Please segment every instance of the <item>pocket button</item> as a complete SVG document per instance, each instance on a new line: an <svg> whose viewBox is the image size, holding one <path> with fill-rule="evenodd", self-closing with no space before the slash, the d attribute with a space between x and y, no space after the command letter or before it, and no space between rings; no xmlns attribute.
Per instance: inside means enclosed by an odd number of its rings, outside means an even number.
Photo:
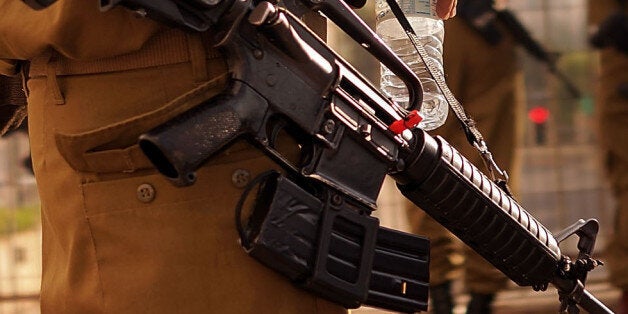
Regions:
<svg viewBox="0 0 628 314"><path fill-rule="evenodd" d="M236 188L243 188L249 183L251 176L250 171L249 171L245 169L237 169L233 172L232 177L232 182Z"/></svg>
<svg viewBox="0 0 628 314"><path fill-rule="evenodd" d="M151 184L145 183L140 185L139 185L136 192L137 193L137 197L139 201L144 203L148 203L154 200L156 194L156 190L155 189Z"/></svg>

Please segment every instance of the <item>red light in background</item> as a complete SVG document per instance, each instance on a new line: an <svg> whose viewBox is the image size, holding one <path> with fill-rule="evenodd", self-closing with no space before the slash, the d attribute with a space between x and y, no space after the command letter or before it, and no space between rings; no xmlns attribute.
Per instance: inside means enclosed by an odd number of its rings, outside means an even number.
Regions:
<svg viewBox="0 0 628 314"><path fill-rule="evenodd" d="M548 109L544 107L538 106L531 108L528 112L528 117L532 122L536 124L540 124L544 123L548 120L550 113Z"/></svg>

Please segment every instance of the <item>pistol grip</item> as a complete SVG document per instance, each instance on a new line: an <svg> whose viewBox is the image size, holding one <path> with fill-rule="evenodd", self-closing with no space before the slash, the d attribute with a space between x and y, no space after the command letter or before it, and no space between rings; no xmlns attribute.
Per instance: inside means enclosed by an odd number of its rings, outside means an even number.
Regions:
<svg viewBox="0 0 628 314"><path fill-rule="evenodd" d="M236 84L228 93L219 95L192 109L187 111L164 124L140 136L139 144L144 153L159 171L176 185L185 186L193 184L196 178L195 171L215 153L238 137L252 128L251 122L256 120L251 114L263 114L267 105L265 100L257 93L245 85ZM249 109L245 110L243 104Z"/></svg>

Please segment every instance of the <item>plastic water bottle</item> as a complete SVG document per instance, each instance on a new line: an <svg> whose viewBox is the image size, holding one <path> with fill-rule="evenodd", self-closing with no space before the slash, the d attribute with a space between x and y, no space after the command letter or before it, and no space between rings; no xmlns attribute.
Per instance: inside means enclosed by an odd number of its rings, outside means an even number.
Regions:
<svg viewBox="0 0 628 314"><path fill-rule="evenodd" d="M423 119L417 127L427 131L435 129L444 124L448 113L448 105L442 93L428 71L405 32L393 14L385 0L376 0L376 32L383 40L409 67L420 79L423 89L423 102L419 114ZM435 10L436 0L397 0L402 10L408 19L420 41L424 46L432 62L437 65L441 74L443 73L442 53L443 49L444 29L443 21L437 18ZM382 64L381 71L381 90L389 97L402 106L408 106L408 92L404 83L391 71Z"/></svg>

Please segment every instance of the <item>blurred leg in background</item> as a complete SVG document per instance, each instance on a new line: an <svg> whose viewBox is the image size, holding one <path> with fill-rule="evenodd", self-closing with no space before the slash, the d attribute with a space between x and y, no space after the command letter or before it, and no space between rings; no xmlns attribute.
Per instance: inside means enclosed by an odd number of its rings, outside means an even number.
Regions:
<svg viewBox="0 0 628 314"><path fill-rule="evenodd" d="M522 103L522 77L517 64L515 44L498 23L493 24L490 33L482 33L472 27L459 11L459 17L445 22L444 67L449 87L468 113L476 120L498 165L509 173L511 178L516 178L515 151L517 140L516 112L518 103ZM452 281L463 277L465 290L471 295L467 308L467 313L490 314L495 294L507 286L508 280L505 276L468 247L462 245L454 236L412 204L408 203L407 213L412 232L428 236L431 241L430 284L431 309L433 313L452 313L454 304L451 292ZM443 137L483 172L485 168L478 152L468 143L459 122L451 112L447 124L431 133ZM466 2L475 0L460 0L459 6ZM511 183L511 189L516 190Z"/></svg>
<svg viewBox="0 0 628 314"><path fill-rule="evenodd" d="M599 75L597 90L597 106L599 138L609 181L616 203L614 230L605 249L610 282L622 290L622 294L617 312L621 314L628 314L628 267L626 267L628 259L628 215L628 1L622 0L602 0L600 1L589 1L589 19L592 24L599 27L597 32L592 36L591 41L594 46L600 49L599 58Z"/></svg>
<svg viewBox="0 0 628 314"><path fill-rule="evenodd" d="M11 76L6 76L0 75L0 134L3 136L8 136L15 132L22 132L28 135L27 118L25 117L26 99L22 84L22 79L21 75ZM22 164L29 172L33 172L30 154L24 157Z"/></svg>

